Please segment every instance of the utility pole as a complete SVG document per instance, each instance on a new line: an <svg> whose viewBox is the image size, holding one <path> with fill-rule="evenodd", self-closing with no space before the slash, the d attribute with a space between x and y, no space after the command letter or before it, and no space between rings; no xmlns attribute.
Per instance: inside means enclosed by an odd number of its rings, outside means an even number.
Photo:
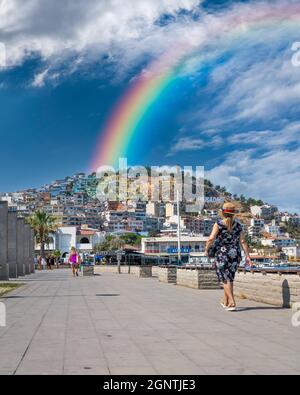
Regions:
<svg viewBox="0 0 300 395"><path fill-rule="evenodd" d="M177 234L178 240L178 264L180 265L182 260L181 257L181 228L180 211L179 193L178 189L177 192L177 208L178 226Z"/></svg>

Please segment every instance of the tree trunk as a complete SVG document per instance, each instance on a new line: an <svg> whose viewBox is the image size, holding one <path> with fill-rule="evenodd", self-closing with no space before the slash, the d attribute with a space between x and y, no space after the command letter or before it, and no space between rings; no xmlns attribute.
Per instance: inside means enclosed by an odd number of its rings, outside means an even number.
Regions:
<svg viewBox="0 0 300 395"><path fill-rule="evenodd" d="M40 254L42 258L45 258L45 243L43 242L41 242Z"/></svg>

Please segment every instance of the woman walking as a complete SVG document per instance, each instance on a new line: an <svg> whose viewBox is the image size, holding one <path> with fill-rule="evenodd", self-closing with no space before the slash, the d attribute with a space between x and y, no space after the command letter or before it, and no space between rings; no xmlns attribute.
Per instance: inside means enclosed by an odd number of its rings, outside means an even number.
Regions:
<svg viewBox="0 0 300 395"><path fill-rule="evenodd" d="M222 219L219 219L215 225L206 246L206 255L215 258L215 263L217 275L220 282L224 287L224 298L221 302L222 307L228 311L236 311L236 304L234 296L234 282L236 273L242 259L241 246L246 254L247 265L251 265L251 258L250 258L248 245L245 239L242 226L239 221L235 218L236 212L235 206L231 203L225 203L221 213Z"/></svg>
<svg viewBox="0 0 300 395"><path fill-rule="evenodd" d="M79 255L74 247L71 250L69 260L70 265L71 263L73 275L75 277L79 277L79 268L81 260Z"/></svg>

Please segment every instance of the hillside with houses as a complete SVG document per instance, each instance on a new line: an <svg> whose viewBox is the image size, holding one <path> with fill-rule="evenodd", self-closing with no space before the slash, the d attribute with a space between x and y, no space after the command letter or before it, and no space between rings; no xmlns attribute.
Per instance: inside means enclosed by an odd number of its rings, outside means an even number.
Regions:
<svg viewBox="0 0 300 395"><path fill-rule="evenodd" d="M143 242L136 247L150 256L157 254L172 259L172 255L176 256L176 240L178 229L178 215L174 189L175 185L174 177L162 177L159 184L154 179L146 179L137 186L133 178L126 181L128 189L140 194L138 199L129 198L120 193L115 200L103 199L98 196L99 180L95 174L78 173L36 188L10 193L0 193L0 199L8 201L10 211L17 211L19 216L28 217L38 210L42 210L56 219L57 231L49 241L48 250L60 250L62 255L67 254L71 246L75 246L83 253L90 254L109 237L118 237L129 234L138 235ZM300 257L300 215L281 211L275 206L254 198L231 194L225 187L212 184L209 180L204 180L204 189L205 203L200 212L187 213L184 199L180 204L180 227L184 242L183 251L189 260L191 255L197 258L203 256L206 240L210 233L224 201L234 202L238 211L238 218L243 226L254 256L258 260L269 259L286 260L297 263ZM157 194L158 200L151 200L151 193L158 184L161 192L167 185L171 191L169 200L163 199L162 193ZM110 178L108 184L120 187L122 181L119 176ZM159 239L163 240L163 248L159 244Z"/></svg>

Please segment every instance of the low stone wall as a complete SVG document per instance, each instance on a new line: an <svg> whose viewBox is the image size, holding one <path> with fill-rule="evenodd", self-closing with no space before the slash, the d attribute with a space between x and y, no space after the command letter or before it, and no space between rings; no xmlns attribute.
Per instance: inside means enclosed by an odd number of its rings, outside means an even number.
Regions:
<svg viewBox="0 0 300 395"><path fill-rule="evenodd" d="M82 273L84 277L90 277L94 276L95 272L94 274L94 266L82 266Z"/></svg>
<svg viewBox="0 0 300 395"><path fill-rule="evenodd" d="M264 303L276 306L289 308L293 307L293 304L300 302L300 274L283 274L263 272L249 272L239 271L236 276L235 289L235 293L237 297Z"/></svg>
<svg viewBox="0 0 300 395"><path fill-rule="evenodd" d="M152 266L135 266L121 265L121 274L130 274L141 278L152 277ZM118 274L118 266L116 265L98 265L100 266L95 266L95 274L108 273Z"/></svg>
<svg viewBox="0 0 300 395"><path fill-rule="evenodd" d="M155 277L159 277L159 271L160 267L158 266L153 266L152 269L152 276Z"/></svg>
<svg viewBox="0 0 300 395"><path fill-rule="evenodd" d="M132 266L131 269L131 274L132 274L140 278L148 278L152 277L152 266Z"/></svg>
<svg viewBox="0 0 300 395"><path fill-rule="evenodd" d="M219 283L214 269L204 268L188 268L182 267L184 268L177 268L177 285L183 286L196 289L219 289L221 288Z"/></svg>
<svg viewBox="0 0 300 395"><path fill-rule="evenodd" d="M167 266L161 266L163 267L159 267L157 271L159 281L163 283L171 283L176 284L177 280L177 267Z"/></svg>
<svg viewBox="0 0 300 395"><path fill-rule="evenodd" d="M108 273L112 273L117 274L118 272L118 266L116 265L98 265L100 266L95 266L95 274ZM128 272L128 266L121 265L121 273L123 274L127 274Z"/></svg>

